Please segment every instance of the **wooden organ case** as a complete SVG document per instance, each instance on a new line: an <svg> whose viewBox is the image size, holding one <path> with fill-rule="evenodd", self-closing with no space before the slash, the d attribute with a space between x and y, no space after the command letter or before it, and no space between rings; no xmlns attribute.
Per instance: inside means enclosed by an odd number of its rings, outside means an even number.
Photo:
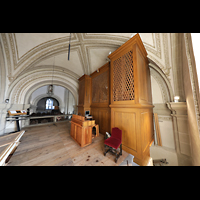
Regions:
<svg viewBox="0 0 200 200"><path fill-rule="evenodd" d="M110 106L109 108L110 100L110 94L109 96L110 90L110 83L109 85L110 79L110 72L109 63L107 63L104 65L99 69L90 75L92 80L90 81L92 81L91 86L92 84L92 93L91 110L91 114L95 120L98 125L99 123L99 127L100 133L105 134L106 132L110 132Z"/></svg>
<svg viewBox="0 0 200 200"><path fill-rule="evenodd" d="M79 103L77 107L78 107L78 114L82 114L80 115L85 116L85 111L91 111L90 107L91 103L91 77L87 75L83 75L80 79L79 77L79 100L78 104Z"/></svg>
<svg viewBox="0 0 200 200"><path fill-rule="evenodd" d="M115 51L107 57L110 58L110 94L111 102L110 106L111 110L111 128L116 127L122 130L122 149L131 154L134 155L134 161L140 165L145 165L150 156L150 152L149 148L154 139L153 132L153 109L151 92L150 71L148 65L147 53L140 37L139 34L137 34L129 40Z"/></svg>

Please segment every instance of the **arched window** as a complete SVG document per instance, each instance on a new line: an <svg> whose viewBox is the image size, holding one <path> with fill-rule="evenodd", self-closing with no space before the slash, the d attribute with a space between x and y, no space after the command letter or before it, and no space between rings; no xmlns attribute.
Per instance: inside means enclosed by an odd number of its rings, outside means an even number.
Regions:
<svg viewBox="0 0 200 200"><path fill-rule="evenodd" d="M51 99L47 99L46 102L46 109L53 109L53 100Z"/></svg>

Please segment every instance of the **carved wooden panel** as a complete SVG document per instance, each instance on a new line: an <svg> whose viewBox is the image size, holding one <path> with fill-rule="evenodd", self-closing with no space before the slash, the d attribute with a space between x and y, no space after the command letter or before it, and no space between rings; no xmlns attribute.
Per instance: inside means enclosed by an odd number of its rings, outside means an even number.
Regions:
<svg viewBox="0 0 200 200"><path fill-rule="evenodd" d="M142 147L142 151L145 152L145 151L149 152L149 149L148 148L151 142L151 140L152 142L154 138L153 127L153 118L152 120L153 116L152 111L151 111L148 109L144 109L143 112L142 111L140 116L141 124L141 133Z"/></svg>
<svg viewBox="0 0 200 200"><path fill-rule="evenodd" d="M120 128L122 131L122 149L130 154L134 155L134 161L140 165L145 165L150 152L149 148L153 139L153 125L152 116L153 108L150 95L151 95L150 78L150 74L149 74L147 53L140 37L138 33L115 51L108 56L111 61L110 75L111 91L110 93L111 97L111 128L116 127Z"/></svg>
<svg viewBox="0 0 200 200"><path fill-rule="evenodd" d="M109 98L108 81L108 71L105 71L105 72L99 75L92 79L92 103L103 103L108 102Z"/></svg>
<svg viewBox="0 0 200 200"><path fill-rule="evenodd" d="M134 92L134 81L133 62L133 53L134 52L130 51L125 54L117 59L113 62L113 100L116 101L120 101L133 100L135 99Z"/></svg>
<svg viewBox="0 0 200 200"><path fill-rule="evenodd" d="M92 107L91 111L93 118L94 120L95 118L95 123L99 125L99 131L101 134L105 134L107 132L111 133L110 132L110 108L101 108L95 107L97 108Z"/></svg>
<svg viewBox="0 0 200 200"><path fill-rule="evenodd" d="M136 112L134 112L134 109L115 109L113 113L114 121L114 127L117 127L121 129L122 131L122 145L129 148L134 151L137 152L137 134L136 127L137 129L136 116ZM130 112L131 111L133 112Z"/></svg>

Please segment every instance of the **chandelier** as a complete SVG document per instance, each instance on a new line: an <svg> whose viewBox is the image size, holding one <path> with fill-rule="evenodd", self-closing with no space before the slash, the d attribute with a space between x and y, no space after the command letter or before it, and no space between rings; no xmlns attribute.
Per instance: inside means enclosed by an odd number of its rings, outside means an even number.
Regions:
<svg viewBox="0 0 200 200"><path fill-rule="evenodd" d="M54 94L53 91L53 81L54 73L55 59L55 55L54 57L53 69L52 78L52 84L48 86L47 94L50 96L52 96ZM70 58L70 48L71 36L71 32L70 34L69 41L68 56L68 62Z"/></svg>
<svg viewBox="0 0 200 200"><path fill-rule="evenodd" d="M53 83L54 71L55 59L55 55L54 58L53 68L52 79L52 84L48 86L48 90L47 93L49 96L53 95Z"/></svg>
<svg viewBox="0 0 200 200"><path fill-rule="evenodd" d="M47 94L50 96L54 95L53 94L53 85L49 85L48 88Z"/></svg>

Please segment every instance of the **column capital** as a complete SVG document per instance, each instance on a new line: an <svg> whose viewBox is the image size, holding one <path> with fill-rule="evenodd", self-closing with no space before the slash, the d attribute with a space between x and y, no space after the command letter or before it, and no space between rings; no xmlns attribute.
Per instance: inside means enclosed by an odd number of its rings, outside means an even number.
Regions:
<svg viewBox="0 0 200 200"><path fill-rule="evenodd" d="M180 115L187 115L187 106L186 102L176 102L178 103L172 102L168 102L167 105L167 107L171 110L173 114Z"/></svg>

